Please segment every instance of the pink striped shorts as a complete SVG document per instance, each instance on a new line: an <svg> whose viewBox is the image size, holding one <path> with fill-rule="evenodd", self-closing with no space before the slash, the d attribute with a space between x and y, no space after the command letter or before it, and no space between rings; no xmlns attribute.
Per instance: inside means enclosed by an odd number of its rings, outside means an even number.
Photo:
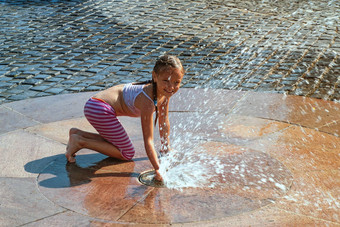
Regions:
<svg viewBox="0 0 340 227"><path fill-rule="evenodd" d="M122 125L117 117L114 109L107 103L101 100L94 98L90 98L86 103L84 108L84 112L85 116L90 123L104 139L111 143L118 148L124 158L128 160L132 159L135 153L134 147L130 139Z"/></svg>

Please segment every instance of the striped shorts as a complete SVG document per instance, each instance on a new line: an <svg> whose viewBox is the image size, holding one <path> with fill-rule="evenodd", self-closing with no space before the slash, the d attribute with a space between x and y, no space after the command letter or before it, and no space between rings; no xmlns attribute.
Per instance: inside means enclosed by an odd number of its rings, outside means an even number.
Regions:
<svg viewBox="0 0 340 227"><path fill-rule="evenodd" d="M122 125L118 119L115 110L107 103L101 100L93 98L90 98L86 103L84 108L84 112L85 116L89 122L105 140L111 143L118 148L122 155L126 160L131 160L135 154L135 150L133 145L130 139Z"/></svg>

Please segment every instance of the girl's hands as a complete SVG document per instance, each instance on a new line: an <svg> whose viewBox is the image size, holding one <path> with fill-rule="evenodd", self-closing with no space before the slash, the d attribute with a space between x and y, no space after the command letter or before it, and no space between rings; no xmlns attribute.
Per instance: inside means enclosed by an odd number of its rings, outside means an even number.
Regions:
<svg viewBox="0 0 340 227"><path fill-rule="evenodd" d="M160 173L159 174L159 170L155 170L155 175L154 179L158 181L163 181L163 179Z"/></svg>
<svg viewBox="0 0 340 227"><path fill-rule="evenodd" d="M166 154L171 151L171 150L170 146L163 146L160 151L161 154Z"/></svg>

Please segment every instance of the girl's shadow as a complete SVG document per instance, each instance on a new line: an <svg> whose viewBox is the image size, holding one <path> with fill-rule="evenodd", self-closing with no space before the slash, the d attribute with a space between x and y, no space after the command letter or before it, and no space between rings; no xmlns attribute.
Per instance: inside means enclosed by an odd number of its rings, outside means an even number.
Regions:
<svg viewBox="0 0 340 227"><path fill-rule="evenodd" d="M91 178L102 177L138 177L139 173L134 172L135 161L145 160L148 158L138 158L131 161L121 161L98 153L92 154L77 155L76 159L77 163L68 163L64 155L63 154L52 156L29 162L24 167L27 172L38 173L38 185L49 188L64 188L71 187L88 183L92 181ZM97 173L101 168L105 168L105 170Z"/></svg>

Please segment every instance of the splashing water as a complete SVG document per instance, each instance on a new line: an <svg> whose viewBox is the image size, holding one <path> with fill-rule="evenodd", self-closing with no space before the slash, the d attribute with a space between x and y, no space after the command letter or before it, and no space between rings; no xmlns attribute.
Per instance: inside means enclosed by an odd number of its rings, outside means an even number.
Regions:
<svg viewBox="0 0 340 227"><path fill-rule="evenodd" d="M163 178L165 186L172 189L193 188L208 188L214 187L219 183L219 179L224 176L224 166L218 154L212 155L204 146L210 136L219 134L218 127L224 123L212 109L208 108L199 110L203 112L178 113L180 117L177 115L174 121L171 137L172 142L171 146L173 149L168 154L164 155L160 158L160 172ZM208 89L203 89L202 94L207 96L213 91ZM207 100L203 100L201 105L206 106L208 101ZM188 104L187 108L191 109L196 104ZM218 97L219 92L215 90L213 95ZM206 129L204 125L208 125L208 130L201 130ZM178 97L181 99L186 99L185 95L184 97ZM180 121L176 122L177 119L181 119Z"/></svg>
<svg viewBox="0 0 340 227"><path fill-rule="evenodd" d="M204 149L197 147L185 148L180 148L176 150L173 150L160 158L161 165L160 166L160 172L163 177L165 186L172 189L192 188L205 187L214 187L219 182L215 179L223 173L223 169L224 167L218 157L210 156Z"/></svg>
<svg viewBox="0 0 340 227"><path fill-rule="evenodd" d="M179 190L186 188L237 188L244 191L273 188L280 193L284 193L288 188L290 179L289 174L279 162L271 158L264 152L253 151L243 146L247 141L247 137L242 137L224 130L225 127L230 128L234 124L236 119L232 112L242 108L233 105L232 97L224 97L220 91L216 90L202 89L199 94L208 97L223 97L225 101L230 106L234 107L233 111L223 114L223 106L213 109L208 108L216 100L211 100L201 103L200 111L186 112L176 112L172 128L171 138L173 150L166 154L160 157L160 167L159 171L163 178L164 184L167 188ZM194 105L200 105L196 103L187 105L188 110L196 109ZM186 96L182 96L178 99L186 99ZM248 130L254 130L250 126ZM243 133L248 134L244 130Z"/></svg>

